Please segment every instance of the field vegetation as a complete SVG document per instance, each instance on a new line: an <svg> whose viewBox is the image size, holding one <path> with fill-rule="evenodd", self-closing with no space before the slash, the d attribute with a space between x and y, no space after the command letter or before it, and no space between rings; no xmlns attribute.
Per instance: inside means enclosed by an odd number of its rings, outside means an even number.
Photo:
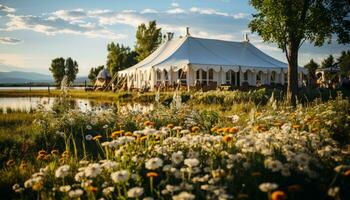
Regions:
<svg viewBox="0 0 350 200"><path fill-rule="evenodd" d="M30 113L15 111L0 115L0 145L1 151L0 190L4 198L21 199L101 199L274 199L348 199L350 183L350 102L341 92L330 97L301 99L296 107L289 107L285 102L281 93L265 90L257 90L248 92L220 92L216 91L203 93L151 93L139 94L144 102L154 102L154 109L148 112L141 110L110 109L84 112L70 108L63 103L54 111L37 110ZM117 93L118 99L126 99L135 98L133 93Z"/></svg>

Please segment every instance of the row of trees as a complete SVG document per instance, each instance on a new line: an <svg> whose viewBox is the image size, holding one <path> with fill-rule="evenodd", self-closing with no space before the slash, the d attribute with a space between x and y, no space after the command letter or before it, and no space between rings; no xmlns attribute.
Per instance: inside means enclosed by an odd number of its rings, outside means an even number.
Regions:
<svg viewBox="0 0 350 200"><path fill-rule="evenodd" d="M321 62L321 64L316 63L312 58L309 63L304 66L304 67L308 69L310 77L310 78L314 79L318 78L316 76L316 70L321 68L338 67L339 67L340 71L340 75L344 77L345 76L349 76L350 74L350 50L346 51L342 51L340 56L336 59L332 56L334 55L330 55Z"/></svg>
<svg viewBox="0 0 350 200"><path fill-rule="evenodd" d="M106 66L112 76L119 71L134 65L142 60L152 53L158 47L162 40L161 28L157 28L156 21L150 21L148 25L144 24L139 25L136 32L136 43L132 51L130 47L117 43L116 44L113 42L107 45L107 52L108 50ZM88 77L92 82L94 82L100 70L104 69L104 65L100 66L91 68Z"/></svg>
<svg viewBox="0 0 350 200"><path fill-rule="evenodd" d="M69 57L66 59L60 57L52 60L51 65L51 66L49 69L51 72L53 76L55 82L57 86L60 86L61 83L65 75L66 75L69 83L73 83L79 70L78 68L78 64L76 61Z"/></svg>

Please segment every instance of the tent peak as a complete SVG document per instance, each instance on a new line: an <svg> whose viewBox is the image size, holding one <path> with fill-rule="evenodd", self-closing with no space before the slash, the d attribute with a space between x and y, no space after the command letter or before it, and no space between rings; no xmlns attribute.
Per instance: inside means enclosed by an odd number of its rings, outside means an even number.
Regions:
<svg viewBox="0 0 350 200"><path fill-rule="evenodd" d="M190 36L190 30L189 32L190 28L191 27L186 27L186 37Z"/></svg>

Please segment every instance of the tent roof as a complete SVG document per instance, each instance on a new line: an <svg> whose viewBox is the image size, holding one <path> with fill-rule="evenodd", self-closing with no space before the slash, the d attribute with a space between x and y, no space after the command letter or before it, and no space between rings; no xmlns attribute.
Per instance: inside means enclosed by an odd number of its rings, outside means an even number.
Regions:
<svg viewBox="0 0 350 200"><path fill-rule="evenodd" d="M96 78L98 79L102 79L105 80L109 78L111 78L111 77L107 69L101 69Z"/></svg>
<svg viewBox="0 0 350 200"><path fill-rule="evenodd" d="M174 70L180 69L186 69L185 67L190 64L199 68L208 67L216 70L220 70L220 68L230 68L239 66L246 69L259 69L263 70L272 69L281 70L282 67L285 72L288 66L287 64L275 59L256 48L255 46L248 42L236 42L211 39L198 38L189 36L171 40L164 43L155 51L149 56L137 64L120 72L122 74L129 73L138 70L148 70L152 68L161 70L165 69L169 71L170 67Z"/></svg>

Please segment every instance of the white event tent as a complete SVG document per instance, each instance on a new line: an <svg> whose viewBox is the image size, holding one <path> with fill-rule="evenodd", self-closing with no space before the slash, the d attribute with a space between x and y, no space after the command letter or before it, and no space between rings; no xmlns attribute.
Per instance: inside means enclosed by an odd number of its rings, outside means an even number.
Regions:
<svg viewBox="0 0 350 200"><path fill-rule="evenodd" d="M126 78L128 89L133 88L139 88L149 87L152 91L156 86L165 85L171 85L180 83L189 87L197 85L213 85L217 86L224 85L240 86L245 85L250 86L279 84L284 85L287 81L287 71L288 65L269 56L258 49L248 41L236 42L213 39L196 38L189 35L185 37L173 39L171 37L149 56L137 64L118 73L118 75ZM302 83L302 73L307 74L307 69L300 67L298 68L299 85Z"/></svg>

